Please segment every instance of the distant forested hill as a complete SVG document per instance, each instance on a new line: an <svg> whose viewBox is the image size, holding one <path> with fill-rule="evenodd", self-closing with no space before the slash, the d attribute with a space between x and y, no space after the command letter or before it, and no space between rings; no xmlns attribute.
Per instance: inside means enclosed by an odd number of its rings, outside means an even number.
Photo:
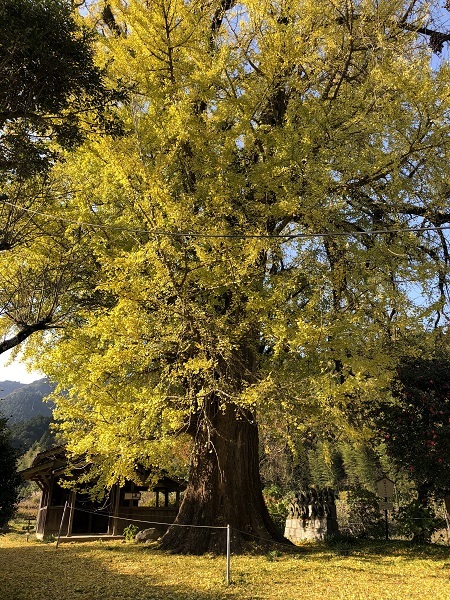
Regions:
<svg viewBox="0 0 450 600"><path fill-rule="evenodd" d="M0 398L4 398L5 396L18 389L25 385L27 385L20 382L7 380L5 381L0 381Z"/></svg>
<svg viewBox="0 0 450 600"><path fill-rule="evenodd" d="M8 424L10 426L15 423L26 421L38 415L49 417L52 415L52 405L43 402L43 398L47 396L53 391L53 387L45 377L30 384L19 384L19 387L5 394L6 389L9 387L5 384L11 384L16 382L0 382L0 390L5 390L0 393L0 413L9 419Z"/></svg>
<svg viewBox="0 0 450 600"><path fill-rule="evenodd" d="M43 402L43 398L49 395L53 390L47 379L43 378L30 384L7 381L0 382L0 415L8 418L8 424L11 434L11 439L13 447L17 448L20 454L31 453L26 462L30 462L36 453L44 450L53 445L54 439L50 427L52 420L52 404ZM30 464L21 464L23 468Z"/></svg>
<svg viewBox="0 0 450 600"><path fill-rule="evenodd" d="M41 451L45 450L52 445L54 441L54 437L52 432L50 426L53 421L52 417L40 415L37 415L28 420L10 425L11 441L12 446L18 450L20 454L24 454L37 443L39 447L38 450Z"/></svg>

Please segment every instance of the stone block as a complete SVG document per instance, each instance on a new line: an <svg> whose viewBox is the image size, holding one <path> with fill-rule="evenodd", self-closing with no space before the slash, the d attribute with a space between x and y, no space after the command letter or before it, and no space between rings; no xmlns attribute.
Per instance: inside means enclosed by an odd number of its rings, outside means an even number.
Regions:
<svg viewBox="0 0 450 600"><path fill-rule="evenodd" d="M161 537L160 533L157 529L153 528L149 528L138 532L135 537L135 541L141 543L143 543L149 540L155 541Z"/></svg>

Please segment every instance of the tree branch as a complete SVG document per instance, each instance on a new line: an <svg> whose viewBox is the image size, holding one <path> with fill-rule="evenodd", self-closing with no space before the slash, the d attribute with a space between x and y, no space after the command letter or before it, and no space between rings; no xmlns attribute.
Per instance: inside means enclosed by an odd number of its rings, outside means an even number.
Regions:
<svg viewBox="0 0 450 600"><path fill-rule="evenodd" d="M0 354L1 354L17 346L24 341L29 337L35 332L39 331L43 331L55 328L56 326L50 324L50 320L46 318L32 325L24 325L20 331L14 336L1 342L0 343Z"/></svg>

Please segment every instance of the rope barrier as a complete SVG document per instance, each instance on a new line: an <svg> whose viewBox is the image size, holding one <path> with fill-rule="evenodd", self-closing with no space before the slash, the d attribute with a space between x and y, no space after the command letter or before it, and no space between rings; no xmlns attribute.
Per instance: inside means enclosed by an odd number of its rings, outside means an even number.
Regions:
<svg viewBox="0 0 450 600"><path fill-rule="evenodd" d="M142 523L154 525L162 525L168 527L177 527L207 529L220 530L226 530L226 567L225 576L226 584L230 586L231 580L231 532L233 531L262 542L266 545L269 544L278 548L288 548L292 551L303 549L294 543L285 543L272 539L259 536L230 526L189 525L183 524L152 521L144 519L137 519L130 517L123 517L115 516L110 513L105 514L99 511L95 511L83 509L76 507L70 507L73 512L77 511L81 512L129 522L130 523ZM390 543L389 541L368 547L359 548L350 544L346 548L339 547L339 537L336 541L336 546L331 545L326 549L335 554L341 555L356 554L367 554L371 552L386 548ZM68 503L66 503L64 509L57 540L56 547L58 547L66 511L68 507ZM426 520L426 518L415 518L412 520ZM353 523L351 521L348 525L358 525L361 523ZM346 544L345 539L341 543Z"/></svg>
<svg viewBox="0 0 450 600"><path fill-rule="evenodd" d="M226 565L225 576L226 584L230 586L231 580L231 530L230 525L224 526L191 525L187 525L174 523L160 522L114 516L110 513L103 513L99 511L91 511L73 506L70 507L72 515L76 511L96 515L100 515L109 518L123 520L129 522L143 523L157 525L163 525L169 527L184 527L220 530L226 530ZM57 538L56 547L57 549L59 545L65 515L68 507L68 502L65 502L64 509Z"/></svg>
<svg viewBox="0 0 450 600"><path fill-rule="evenodd" d="M152 521L145 519L141 519L130 517L116 516L110 513L104 513L99 511L83 509L78 507L73 507L73 510L89 514L98 515L113 519L130 522L131 523L143 523L153 525L170 526L184 528L213 529L220 530L226 530L227 526L199 525L174 523L168 522ZM275 541L269 538L264 538L242 530L232 527L231 529L244 535L249 536L262 541L283 545L287 547L291 547L290 545ZM407 520L423 521L421 520L428 521L429 517L412 517ZM345 522L344 526L360 526L362 522Z"/></svg>
<svg viewBox="0 0 450 600"><path fill-rule="evenodd" d="M110 513L105 514L98 511L91 511L77 507L74 507L73 510L76 511L103 516L113 519L121 520L129 522L145 523L147 524L160 525L182 527L202 528L215 529L226 530L228 526L219 526L197 525L189 525L166 522L148 521L148 520L123 517L116 516Z"/></svg>
<svg viewBox="0 0 450 600"><path fill-rule="evenodd" d="M293 543L286 543L256 535L228 525L224 526L192 525L152 521L149 520L115 516L110 513L106 514L102 512L83 509L73 506L70 507L72 514L76 511L96 515L100 515L109 518L126 521L132 523L143 523L155 525L163 525L169 527L184 527L219 530L226 530L226 558L225 581L228 586L231 582L231 532L233 531L279 548L280 547L288 548L292 551L299 551L304 548ZM326 549L335 554L341 555L356 554L365 554L385 548L390 545L389 541L380 544L362 548L356 547L350 544L344 548L331 545ZM66 501L57 538L56 548L58 548L64 520L66 512L69 507ZM414 518L414 520L425 520L425 518ZM356 525L359 523L347 523ZM339 538L335 541L339 544ZM343 541L345 545L345 538Z"/></svg>

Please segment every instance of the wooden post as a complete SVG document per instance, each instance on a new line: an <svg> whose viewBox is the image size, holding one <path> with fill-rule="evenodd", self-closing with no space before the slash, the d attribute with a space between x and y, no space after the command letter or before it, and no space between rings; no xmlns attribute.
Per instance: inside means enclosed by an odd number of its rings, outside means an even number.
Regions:
<svg viewBox="0 0 450 600"><path fill-rule="evenodd" d="M120 503L120 488L118 484L115 484L115 495L114 499L113 516L113 524L112 535L117 535L118 519L117 519L119 511Z"/></svg>
<svg viewBox="0 0 450 600"><path fill-rule="evenodd" d="M226 563L226 581L227 585L230 585L230 561L231 539L231 535L230 526L228 523L226 530L226 536L227 534L226 543L226 550L227 554Z"/></svg>
<svg viewBox="0 0 450 600"><path fill-rule="evenodd" d="M70 507L69 518L66 536L69 537L72 535L73 520L74 514L75 505L76 497L76 492L72 490L70 493Z"/></svg>
<svg viewBox="0 0 450 600"><path fill-rule="evenodd" d="M389 539L388 520L388 511L389 510L385 509L385 538L387 542ZM388 497L385 497L385 502L389 501L388 500Z"/></svg>
<svg viewBox="0 0 450 600"><path fill-rule="evenodd" d="M447 538L447 545L449 545L449 541L450 523L450 496L446 496L444 499L444 509L447 528L446 530Z"/></svg>
<svg viewBox="0 0 450 600"><path fill-rule="evenodd" d="M447 545L449 545L450 540L449 536L450 528L450 520L449 515L446 510L445 512L446 528Z"/></svg>
<svg viewBox="0 0 450 600"><path fill-rule="evenodd" d="M48 507L50 500L50 485L48 479L42 487L40 485L42 492L37 519L36 530L36 534L42 534L44 537Z"/></svg>
<svg viewBox="0 0 450 600"><path fill-rule="evenodd" d="M65 516L68 504L68 503L66 500L64 507L62 516L58 533L56 545L56 548L58 548L60 540L61 533Z"/></svg>

